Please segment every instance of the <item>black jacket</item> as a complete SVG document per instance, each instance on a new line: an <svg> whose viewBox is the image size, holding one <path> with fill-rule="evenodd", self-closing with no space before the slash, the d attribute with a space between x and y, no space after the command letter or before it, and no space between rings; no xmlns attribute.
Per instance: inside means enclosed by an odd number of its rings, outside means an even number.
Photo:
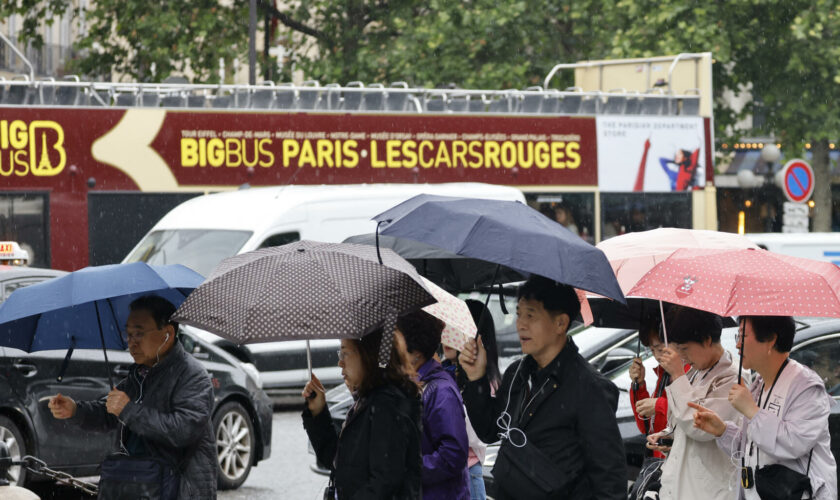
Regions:
<svg viewBox="0 0 840 500"><path fill-rule="evenodd" d="M319 462L330 466L340 499L421 500L421 471L422 467L420 445L421 425L421 408L419 399L409 398L399 389L391 385L384 385L375 389L367 396L360 399L346 420L340 434L335 431L328 408L313 418L307 407L303 413L303 423Z"/></svg>
<svg viewBox="0 0 840 500"><path fill-rule="evenodd" d="M572 492L562 498L606 500L626 498L627 486L624 448L615 418L618 390L614 384L599 373L580 355L574 342L569 338L564 348L553 361L540 371L532 356L527 356L511 365L505 372L501 385L492 398L486 377L466 384L463 397L471 423L478 437L488 443L498 441L501 430L497 425L497 420L503 412L510 396L509 412L513 426L522 430L529 442L535 445L550 461L549 466L558 476L580 470L571 480ZM494 476L498 489L496 499L517 498L517 489L511 480L494 468ZM512 444L506 440L502 444L500 454ZM512 435L515 442L522 442L514 430ZM532 381L532 390L528 386L529 376Z"/></svg>
<svg viewBox="0 0 840 500"><path fill-rule="evenodd" d="M117 384L117 388L127 394L131 400L123 409L118 419L106 411L105 400L78 402L73 420L88 430L109 430L119 426L120 430L116 452L124 445L129 432L141 438L148 454L165 460L177 468L180 473L179 499L215 499L217 486L216 444L212 429L213 389L208 373L196 359L184 351L180 343L176 342L171 350L156 366L152 367L141 383L137 375L138 365L132 366L127 377Z"/></svg>

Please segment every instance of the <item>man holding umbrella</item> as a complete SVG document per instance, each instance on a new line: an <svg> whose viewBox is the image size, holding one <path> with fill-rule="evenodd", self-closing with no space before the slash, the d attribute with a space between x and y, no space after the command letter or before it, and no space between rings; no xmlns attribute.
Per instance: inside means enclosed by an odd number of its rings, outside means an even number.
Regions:
<svg viewBox="0 0 840 500"><path fill-rule="evenodd" d="M211 412L213 405L213 390L207 371L177 343L178 324L169 320L176 307L164 298L149 295L135 300L131 303L124 336L135 363L130 369L128 377L120 382L102 400L77 402L59 393L49 401L49 408L56 419L67 419L89 430L107 430L120 427L118 443L120 454L135 457L158 459L168 467L164 474L173 476L178 483L176 499L214 499L216 495L216 452L211 423ZM100 482L101 491L105 481Z"/></svg>
<svg viewBox="0 0 840 500"><path fill-rule="evenodd" d="M498 487L496 498L563 499L626 499L626 476L624 450L615 418L618 390L583 358L567 332L571 319L579 315L580 303L573 288L536 274L518 289L517 328L525 357L508 368L494 398L486 377L486 353L481 343L468 342L461 353L460 362L469 380L462 395L477 435L485 442L495 442L501 435L502 443L493 471Z"/></svg>

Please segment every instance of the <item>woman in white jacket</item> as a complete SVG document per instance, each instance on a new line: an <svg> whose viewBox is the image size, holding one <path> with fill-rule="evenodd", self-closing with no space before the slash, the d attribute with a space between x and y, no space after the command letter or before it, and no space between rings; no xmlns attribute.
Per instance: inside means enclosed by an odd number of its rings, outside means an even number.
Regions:
<svg viewBox="0 0 840 500"><path fill-rule="evenodd" d="M739 423L707 408L696 406L695 426L715 437L718 445L727 455L742 456L744 465L753 481L749 488L741 487L740 498L748 500L760 499L754 485L756 469L771 464L780 464L797 472L808 475L813 493L810 498L818 500L834 500L838 498L835 460L831 452L828 418L832 402L819 375L789 357L795 332L794 320L789 317L754 316L742 317L737 346L742 354L744 367L759 373L748 390L745 384L733 386L729 395L731 406L744 416Z"/></svg>
<svg viewBox="0 0 840 500"><path fill-rule="evenodd" d="M673 447L669 450L655 445L665 431L648 435L648 447L669 453L662 467L660 500L732 500L735 491L728 485L735 479L737 472L728 455L719 449L712 436L694 427L694 409L689 404L699 403L729 418L735 418L736 413L727 400L730 389L737 381L738 369L731 356L720 344L722 321L720 316L690 308L672 307L666 315L665 322L670 343L662 357L661 364L674 381L667 387L669 428L673 430ZM691 364L691 371L684 373L683 360Z"/></svg>

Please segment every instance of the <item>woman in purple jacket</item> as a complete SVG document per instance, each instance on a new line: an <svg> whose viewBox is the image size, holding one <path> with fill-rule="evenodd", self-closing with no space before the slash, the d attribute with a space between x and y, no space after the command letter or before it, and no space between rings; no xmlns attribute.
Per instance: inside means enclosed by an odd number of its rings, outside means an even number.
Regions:
<svg viewBox="0 0 840 500"><path fill-rule="evenodd" d="M403 334L412 364L422 385L423 431L421 438L421 447L423 468L421 473L423 500L469 500L469 475L467 464L469 447L462 399L456 383L436 359L434 355L440 343L444 322L423 311L418 311L398 318L397 329Z"/></svg>

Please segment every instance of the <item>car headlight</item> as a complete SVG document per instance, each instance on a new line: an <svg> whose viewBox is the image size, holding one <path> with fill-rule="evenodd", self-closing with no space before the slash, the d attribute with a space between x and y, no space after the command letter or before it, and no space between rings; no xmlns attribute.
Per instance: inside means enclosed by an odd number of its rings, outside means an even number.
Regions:
<svg viewBox="0 0 840 500"><path fill-rule="evenodd" d="M263 382L260 374L258 370L253 363L246 362L242 362L241 365L243 369L246 373L252 380L257 387L261 389L263 388Z"/></svg>

